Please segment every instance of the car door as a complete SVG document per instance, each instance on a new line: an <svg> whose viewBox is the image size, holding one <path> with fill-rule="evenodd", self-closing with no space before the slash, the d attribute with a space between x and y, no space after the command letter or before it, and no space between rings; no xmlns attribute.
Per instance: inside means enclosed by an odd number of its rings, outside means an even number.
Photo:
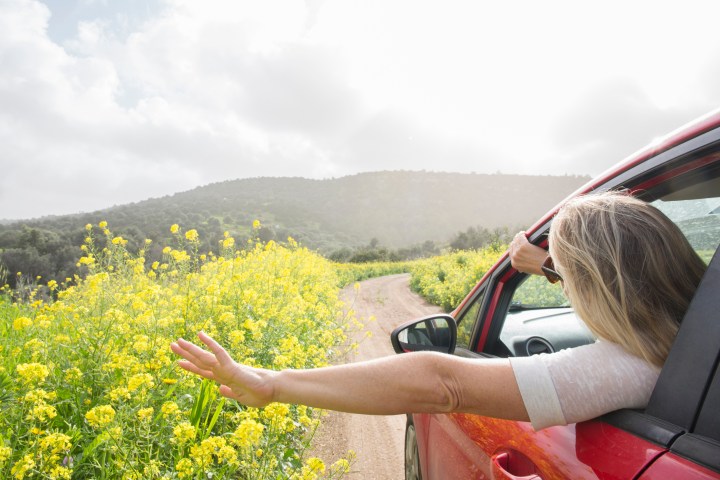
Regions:
<svg viewBox="0 0 720 480"><path fill-rule="evenodd" d="M426 446L427 460L422 470L426 479L545 478L591 479L596 478L592 469L575 458L574 426L549 428L537 433L527 422L515 422L469 414L424 415L421 422L430 440ZM538 288L547 285L510 273L510 265L504 265L486 279L485 284L456 314L459 336L455 354L468 358L507 357L509 352L507 346L492 348L480 353L473 347L483 333L484 318L510 298L508 310L508 320L505 325L513 325L514 331L506 330L509 338L518 340L518 349L527 345L518 338L532 340L537 332L528 332L524 335L519 335L516 321L521 317L527 319L530 312L519 307L520 299L532 297ZM550 302L538 310L542 316L567 314L570 310L557 286ZM593 340L583 328L579 335L586 343Z"/></svg>

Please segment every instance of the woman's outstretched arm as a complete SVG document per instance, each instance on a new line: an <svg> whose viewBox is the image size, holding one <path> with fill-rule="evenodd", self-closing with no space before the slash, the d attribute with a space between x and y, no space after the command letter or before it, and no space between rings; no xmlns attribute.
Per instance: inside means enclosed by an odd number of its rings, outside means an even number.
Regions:
<svg viewBox="0 0 720 480"><path fill-rule="evenodd" d="M500 418L527 421L528 417L509 361L505 359L490 359L472 360L438 353L420 352L391 356L369 361L315 369L275 371L250 367L236 363L218 343L202 332L198 336L210 351L181 339L171 345L173 352L185 358L178 363L184 369L220 383L220 393L249 406L261 407L271 402L281 402L354 413L373 414L432 413L465 412Z"/></svg>

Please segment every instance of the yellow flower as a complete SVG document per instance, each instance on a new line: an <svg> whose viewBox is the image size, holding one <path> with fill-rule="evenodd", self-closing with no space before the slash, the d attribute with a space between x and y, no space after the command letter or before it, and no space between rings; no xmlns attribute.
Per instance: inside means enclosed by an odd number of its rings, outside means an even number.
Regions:
<svg viewBox="0 0 720 480"><path fill-rule="evenodd" d="M51 469L49 473L51 480L71 480L72 470L64 466L56 465Z"/></svg>
<svg viewBox="0 0 720 480"><path fill-rule="evenodd" d="M40 439L39 443L42 449L48 452L52 455L54 455L68 452L72 448L71 437L62 433L51 433Z"/></svg>
<svg viewBox="0 0 720 480"><path fill-rule="evenodd" d="M145 421L151 418L154 412L154 408L153 407L149 407L147 408L143 408L139 410L138 410L137 414L138 418L142 421Z"/></svg>
<svg viewBox="0 0 720 480"><path fill-rule="evenodd" d="M141 374L137 374L132 376L128 379L128 389L131 393L135 391L141 387L146 386L144 387L150 388L154 387L154 383L151 375L145 373Z"/></svg>
<svg viewBox="0 0 720 480"><path fill-rule="evenodd" d="M253 229L258 229L262 226L261 225L260 221L256 219L256 220L253 221L252 226Z"/></svg>
<svg viewBox="0 0 720 480"><path fill-rule="evenodd" d="M121 427L112 427L107 430L107 433L111 439L119 440L122 437L123 431Z"/></svg>
<svg viewBox="0 0 720 480"><path fill-rule="evenodd" d="M178 224L174 224L170 227L170 231L172 234L176 234L179 230L179 226Z"/></svg>
<svg viewBox="0 0 720 480"><path fill-rule="evenodd" d="M196 436L196 431L195 427L188 422L182 422L176 426L173 430L173 441L181 445L188 443L194 440Z"/></svg>
<svg viewBox="0 0 720 480"><path fill-rule="evenodd" d="M1 469L10 457L12 453L12 449L8 447L0 445L0 467Z"/></svg>
<svg viewBox="0 0 720 480"><path fill-rule="evenodd" d="M190 450L191 456L197 464L206 467L213 463L213 458L217 459L217 464L225 463L232 465L238 465L237 452L231 446L227 445L223 437L212 436L201 441L199 445L193 445Z"/></svg>
<svg viewBox="0 0 720 480"><path fill-rule="evenodd" d="M230 439L237 447L250 447L258 444L262 437L265 427L256 421L251 419L246 419L241 422L234 432Z"/></svg>
<svg viewBox="0 0 720 480"><path fill-rule="evenodd" d="M88 224L85 225L85 229L88 231L92 230L92 225L88 223Z"/></svg>
<svg viewBox="0 0 720 480"><path fill-rule="evenodd" d="M79 368L75 367L71 367L65 371L64 379L68 382L72 382L72 381L80 379L82 377L82 373Z"/></svg>
<svg viewBox="0 0 720 480"><path fill-rule="evenodd" d="M43 403L46 401L54 401L57 397L57 392L48 392L42 389L36 389L28 392L23 398L23 400L29 403Z"/></svg>
<svg viewBox="0 0 720 480"><path fill-rule="evenodd" d="M182 414L178 406L175 402L169 401L162 404L161 411L164 418L168 418L166 417Z"/></svg>
<svg viewBox="0 0 720 480"><path fill-rule="evenodd" d="M194 472L193 464L191 460L187 458L182 458L175 466L179 478L188 478L192 476Z"/></svg>
<svg viewBox="0 0 720 480"><path fill-rule="evenodd" d="M92 428L102 428L110 424L115 419L115 410L109 405L100 405L88 411L84 416Z"/></svg>
<svg viewBox="0 0 720 480"><path fill-rule="evenodd" d="M28 363L26 364L17 364L16 369L17 373L28 383L40 383L44 381L49 374L49 369L45 365L38 363Z"/></svg>
<svg viewBox="0 0 720 480"><path fill-rule="evenodd" d="M331 474L344 475L350 471L350 462L346 459L342 458L333 463L330 468Z"/></svg>
<svg viewBox="0 0 720 480"><path fill-rule="evenodd" d="M185 233L185 238L190 241L193 242L197 242L199 237L197 230L193 229L189 230Z"/></svg>
<svg viewBox="0 0 720 480"><path fill-rule="evenodd" d="M308 466L314 472L321 474L325 472L325 465L323 461L318 458L314 457L310 457L306 462Z"/></svg>
<svg viewBox="0 0 720 480"><path fill-rule="evenodd" d="M13 329L17 331L19 331L31 326L33 322L30 318L22 316L16 318L13 322Z"/></svg>
<svg viewBox="0 0 720 480"><path fill-rule="evenodd" d="M95 259L93 255L91 254L87 254L89 255L80 258L78 262L78 265L91 265L95 263Z"/></svg>
<svg viewBox="0 0 720 480"><path fill-rule="evenodd" d="M98 226L102 229L106 229L107 225L107 221L102 220L104 221L99 222Z"/></svg>
<svg viewBox="0 0 720 480"><path fill-rule="evenodd" d="M26 351L31 352L34 359L38 354L45 346L44 342L43 342L37 338L33 338L25 343L24 347Z"/></svg>
<svg viewBox="0 0 720 480"><path fill-rule="evenodd" d="M35 462L33 459L33 454L26 454L23 458L17 461L13 466L11 470L11 474L18 480L23 480L26 474L36 466Z"/></svg>
<svg viewBox="0 0 720 480"><path fill-rule="evenodd" d="M109 395L111 401L116 402L121 399L129 400L131 397L130 393L128 389L123 387L119 387L114 389L110 390Z"/></svg>
<svg viewBox="0 0 720 480"><path fill-rule="evenodd" d="M161 463L156 460L150 460L143 470L144 478L159 478L161 470Z"/></svg>

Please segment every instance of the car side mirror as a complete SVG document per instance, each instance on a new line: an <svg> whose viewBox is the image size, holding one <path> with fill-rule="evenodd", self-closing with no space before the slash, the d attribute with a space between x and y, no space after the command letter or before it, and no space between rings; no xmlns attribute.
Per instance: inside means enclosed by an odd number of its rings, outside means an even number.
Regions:
<svg viewBox="0 0 720 480"><path fill-rule="evenodd" d="M396 353L402 353L418 351L432 351L450 354L454 352L457 338L457 326L453 317L446 314L437 314L408 322L396 328L391 334L391 342Z"/></svg>

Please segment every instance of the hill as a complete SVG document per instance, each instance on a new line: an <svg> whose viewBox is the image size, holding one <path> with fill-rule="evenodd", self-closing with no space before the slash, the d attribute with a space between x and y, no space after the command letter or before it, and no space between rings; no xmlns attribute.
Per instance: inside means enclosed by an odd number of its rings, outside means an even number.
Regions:
<svg viewBox="0 0 720 480"><path fill-rule="evenodd" d="M48 217L0 225L1 257L10 273L23 264L27 265L22 271L28 274L48 270L42 265L62 263L73 266L85 234L84 226L106 220L115 234L119 234L130 240L131 246L139 246L146 237L154 240L154 248L159 249L170 240L169 226L177 222L185 229L197 228L205 250L215 250L225 230L240 239L249 235L253 220L259 219L264 226L260 233L265 239L293 237L305 246L325 254L344 247L354 248L372 241L391 248L407 247L427 241L447 242L460 231L472 226L490 228L528 225L589 178L576 176L535 176L492 174L466 174L396 171L358 174L334 179L316 180L300 178L252 178L215 183L176 194L89 213ZM9 257L22 258L22 262L9 261ZM66 270L56 265L55 271Z"/></svg>
<svg viewBox="0 0 720 480"><path fill-rule="evenodd" d="M246 230L255 218L277 231L286 231L309 247L325 251L341 246L365 244L373 237L389 247L403 247L426 240L445 241L458 231L474 225L489 227L529 224L588 179L584 177L568 176L547 176L495 175L416 172L376 172L325 180L297 178L258 178L235 180L212 184L174 195L119 207L95 213L96 219L104 216L114 227L136 225L144 231L152 230L152 225L166 228L174 222L206 233Z"/></svg>

